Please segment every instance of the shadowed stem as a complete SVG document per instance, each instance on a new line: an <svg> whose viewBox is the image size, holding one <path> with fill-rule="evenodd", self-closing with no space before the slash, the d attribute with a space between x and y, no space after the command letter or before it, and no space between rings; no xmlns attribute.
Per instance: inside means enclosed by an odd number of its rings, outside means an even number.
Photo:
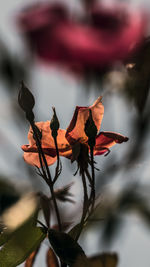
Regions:
<svg viewBox="0 0 150 267"><path fill-rule="evenodd" d="M48 178L48 179L46 178L44 179L47 183L49 186L52 198L54 205L56 215L58 223L59 231L61 231L61 223L60 216L56 200L53 188L53 184L49 168L48 167L46 159L41 146L41 143L38 136L34 122L34 121L29 120L31 121L29 121L30 123L35 136L38 149L39 153L41 156L43 160L46 170ZM43 175L46 174L44 169L44 171ZM42 163L41 159L40 162L41 163ZM43 167L42 170L43 172ZM48 182L46 181L49 180Z"/></svg>
<svg viewBox="0 0 150 267"><path fill-rule="evenodd" d="M92 175L91 188L92 186L91 191L92 203L91 210L91 214L94 208L95 202L95 176L94 163L93 148L93 146L90 146L90 150L91 162L91 171Z"/></svg>
<svg viewBox="0 0 150 267"><path fill-rule="evenodd" d="M43 174L42 175L43 180L44 179L48 186L50 186L49 180L47 178L46 173L43 166L41 154L39 150L37 142L36 143L38 150L38 152L40 164Z"/></svg>
<svg viewBox="0 0 150 267"><path fill-rule="evenodd" d="M86 216L88 209L88 202L89 202L88 198L87 187L85 175L84 170L82 170L81 173L83 188L84 194L84 198L83 207L82 216L81 218L79 230L75 239L77 241L82 231L84 224Z"/></svg>

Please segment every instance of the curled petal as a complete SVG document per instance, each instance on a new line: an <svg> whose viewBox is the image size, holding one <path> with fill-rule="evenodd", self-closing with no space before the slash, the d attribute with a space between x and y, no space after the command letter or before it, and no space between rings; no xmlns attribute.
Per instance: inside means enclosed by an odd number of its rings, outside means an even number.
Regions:
<svg viewBox="0 0 150 267"><path fill-rule="evenodd" d="M122 144L120 143L127 142L129 140L128 137L126 137L120 134L118 134L114 132L99 132L101 133L97 136L96 141L96 145L94 150L94 154L96 155L100 155L105 153L109 151L109 148L116 144L117 143Z"/></svg>
<svg viewBox="0 0 150 267"><path fill-rule="evenodd" d="M33 146L34 147L28 145L24 145L23 144L22 149L24 152L24 159L28 164L39 167L40 169L41 165L39 159L38 151L37 147ZM42 148L43 151L45 155L45 157L47 161L48 166L49 166L55 163L57 157L56 156L56 151L55 149L47 148ZM69 149L60 149L59 151L59 155L65 157L69 159L71 158L72 152L71 148ZM44 163L43 164L44 166Z"/></svg>
<svg viewBox="0 0 150 267"><path fill-rule="evenodd" d="M69 143L72 144L78 141L85 143L87 140L88 139L86 135L84 130L85 126L85 124L89 116L89 109L91 109L92 113L92 117L94 122L96 126L98 131L99 131L100 127L104 112L104 107L101 101L102 97L99 97L91 106L87 107L81 107L77 106L75 110L74 114L69 126L68 127L66 133L66 137Z"/></svg>
<svg viewBox="0 0 150 267"><path fill-rule="evenodd" d="M38 153L38 148L35 146L24 145L21 147L24 152ZM42 149L45 155L51 156L52 157L56 157L56 150L52 148L43 148L42 146Z"/></svg>

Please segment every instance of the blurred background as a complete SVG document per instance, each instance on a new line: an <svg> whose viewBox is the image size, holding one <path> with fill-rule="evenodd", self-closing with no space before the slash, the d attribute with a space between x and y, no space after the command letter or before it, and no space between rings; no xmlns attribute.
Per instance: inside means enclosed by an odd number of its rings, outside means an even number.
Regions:
<svg viewBox="0 0 150 267"><path fill-rule="evenodd" d="M67 72L66 69L56 64L45 64L32 55L26 42L25 36L19 26L18 18L24 8L28 8L34 3L44 3L44 1L25 1L19 0L10 1L6 0L1 4L0 21L0 148L0 179L8 183L13 183L19 192L34 191L48 192L44 183L36 173L34 167L29 166L23 161L21 145L28 144L27 136L29 125L25 118L24 114L18 105L17 99L21 81L22 79L34 94L36 102L34 110L36 122L50 120L52 116L52 105L56 108L61 128L66 129L71 119L76 106L89 106L102 94L105 111L101 131L113 131L129 137L129 142L113 147L110 154L106 157L102 156L95 158L97 168L96 177L98 199L100 203L91 222L84 231L80 243L88 256L101 252L117 252L119 259L118 267L134 266L138 267L150 265L149 251L150 243L150 208L149 204L150 186L150 102L149 90L150 58L150 43L148 39L135 57L128 59L124 64L118 63L115 67L103 72L102 68L94 74L85 70L84 77L73 72ZM78 175L72 176L76 170L76 164L62 158L63 170L57 184L58 188L73 181L71 192L76 203L64 203L68 208L64 219L75 220L77 212L82 209L81 203L82 189ZM45 258L44 254L49 244L45 241L35 263L36 267L44 266ZM82 12L81 2L72 0L71 3L62 1L69 6L70 12ZM147 0L143 1L131 0L132 5L141 7L148 10L150 4ZM145 37L149 35L148 26ZM1 192L0 199L4 202ZM55 167L51 167L53 173ZM1 203L1 211L4 208Z"/></svg>

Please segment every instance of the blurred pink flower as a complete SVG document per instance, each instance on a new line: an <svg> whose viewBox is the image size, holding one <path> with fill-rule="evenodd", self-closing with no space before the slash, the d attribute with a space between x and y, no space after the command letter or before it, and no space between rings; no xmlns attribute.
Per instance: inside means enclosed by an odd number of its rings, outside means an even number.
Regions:
<svg viewBox="0 0 150 267"><path fill-rule="evenodd" d="M90 10L87 16L70 16L68 8L61 3L42 3L23 11L19 16L19 25L25 35L30 47L37 56L44 62L49 64L53 63L69 67L75 67L78 69L104 67L111 66L115 61L123 60L128 57L135 43L139 42L142 40L145 28L145 23L146 21L142 12L138 11L134 11L126 3L114 3L114 5L110 7L102 6L101 4L93 6Z"/></svg>
<svg viewBox="0 0 150 267"><path fill-rule="evenodd" d="M85 124L89 117L89 109L91 110L93 119L98 131L100 130L100 128L104 112L104 108L100 96L91 106L87 107L76 107L73 117L67 129L68 130L59 129L58 131L57 140L58 148L60 156L67 157L65 158L73 159L73 152L74 146L79 144L83 144L89 148L88 143L88 138L85 133L84 128L85 128ZM45 122L37 122L36 124L39 129L42 133L41 145L47 161L48 165L52 165L57 159L56 154L55 144L51 133L50 124L50 120ZM107 153L110 147L111 147L117 143L120 143L128 141L128 138L120 134L112 132L100 132L96 138L96 144L94 148L94 155L101 155ZM32 130L30 127L28 135L29 145L23 145L22 149L24 152L24 159L28 164L40 167L40 163L35 139L34 139Z"/></svg>

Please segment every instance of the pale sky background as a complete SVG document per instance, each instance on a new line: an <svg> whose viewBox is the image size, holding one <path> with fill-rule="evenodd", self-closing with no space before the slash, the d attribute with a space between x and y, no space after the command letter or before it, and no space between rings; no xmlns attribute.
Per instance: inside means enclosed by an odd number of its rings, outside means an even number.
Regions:
<svg viewBox="0 0 150 267"><path fill-rule="evenodd" d="M60 120L61 128L66 128L68 125L76 105L83 106L92 104L99 95L98 91L89 93L89 95L84 91L82 82L73 79L58 70L46 69L39 65L32 69L31 81L30 85L35 95L36 101L35 113L39 120L49 120L52 115L51 107L55 105L58 116ZM24 131L20 131L20 127L17 123L11 109L12 101L5 89L4 85L0 84L0 132L1 140L0 167L1 173L6 175L19 182L20 184L28 182L27 173L22 172L19 168L18 161L22 156L21 145L27 143L27 136L28 128L25 128ZM119 263L118 267L146 267L150 266L149 248L150 248L150 229L146 228L140 219L135 216L127 216L125 222L123 229L118 239L114 241L112 245L109 249L119 254ZM108 94L103 99L105 109L105 113L102 125L102 130L119 132L130 137L130 141L126 144L116 146L112 150L111 155L105 158L101 156L100 163L102 169L103 163L112 158L114 154L118 158L122 156L132 143L131 129L130 128L132 119L135 115L135 110L133 106L129 107L125 101L118 96ZM7 45L12 54L23 55L24 50L21 38L15 24L15 15L22 6L26 6L32 2L30 1L15 0L11 1L5 0L0 3L0 37ZM97 229L93 230L80 242L88 255L104 250L103 246L99 247L98 240ZM143 161L142 166L138 165L136 169L137 173L141 172L144 168L143 183L147 181L147 177L150 171L150 160L148 157ZM45 267L43 263L44 259L44 252L49 243L45 242L42 251L36 260L35 267ZM150 10L150 1L134 0L131 2L137 5L146 5ZM67 167L64 167L63 173L71 177L73 172L67 163ZM112 186L115 189L120 186L121 173ZM74 193L78 191L78 195L81 191L74 186ZM17 99L17 95L13 95L13 100ZM67 160L63 160L63 167ZM78 184L78 177L76 177L76 182ZM25 164L22 159L22 165ZM66 177L65 182L68 182ZM136 174L130 174L133 176Z"/></svg>

